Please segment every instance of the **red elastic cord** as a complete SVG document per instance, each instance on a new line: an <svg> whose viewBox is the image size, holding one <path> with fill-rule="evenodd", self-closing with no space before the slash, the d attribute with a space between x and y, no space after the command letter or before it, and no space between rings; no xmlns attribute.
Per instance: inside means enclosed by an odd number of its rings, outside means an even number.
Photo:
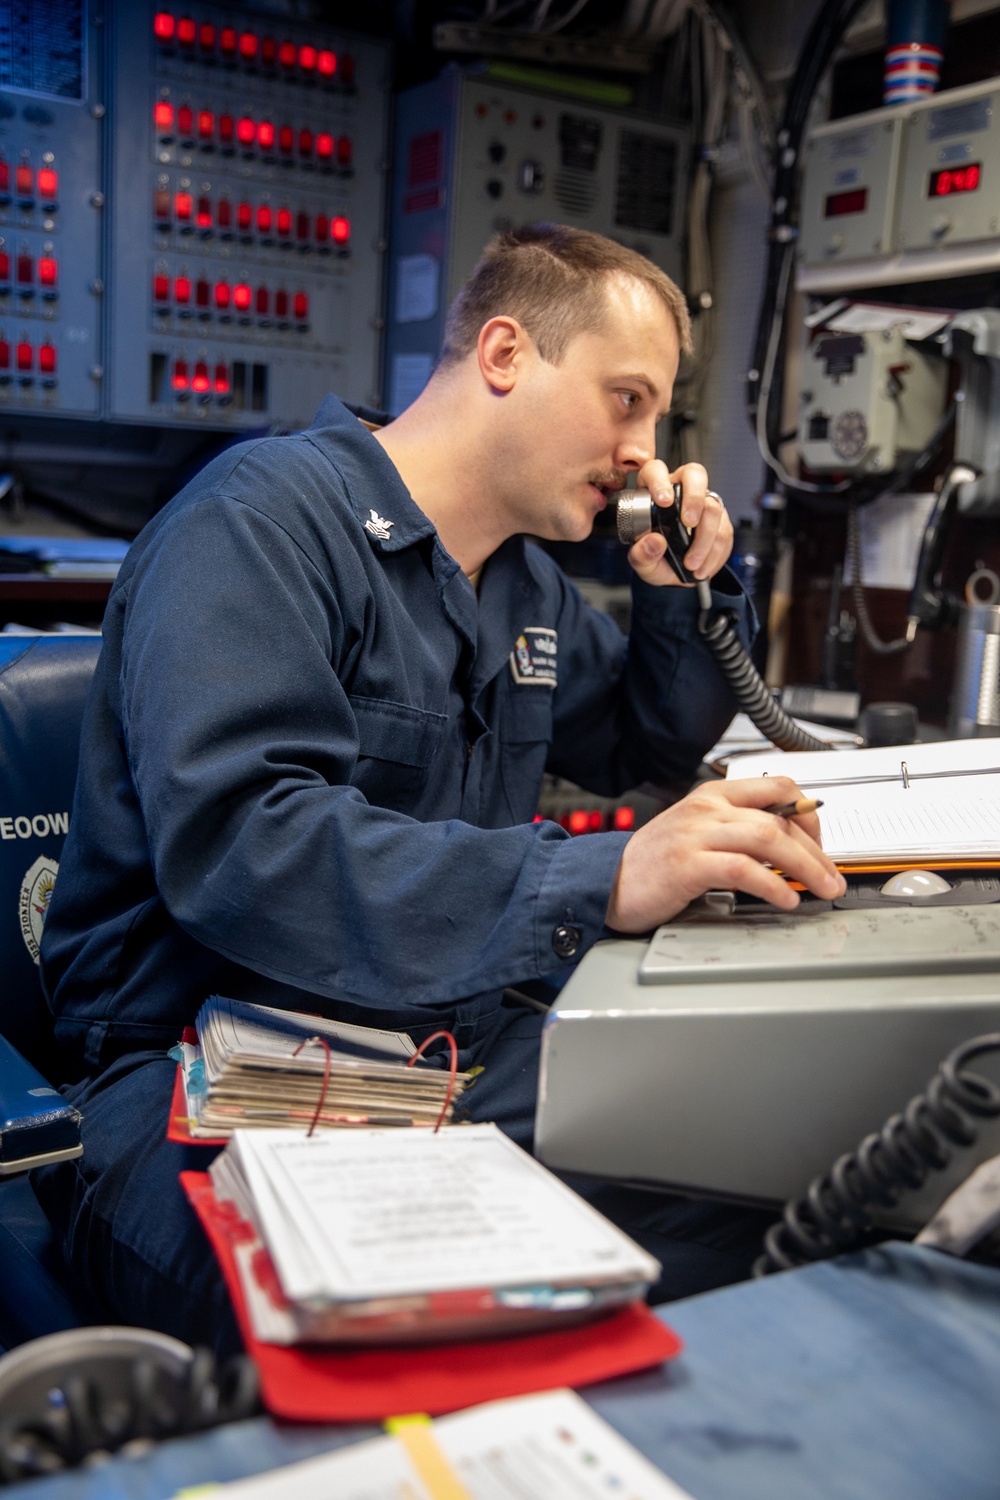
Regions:
<svg viewBox="0 0 1000 1500"><path fill-rule="evenodd" d="M323 1037L314 1036L302 1042L293 1052L292 1057L297 1056L304 1046L315 1043L323 1047L325 1055L323 1080L318 1101L307 1133L307 1138L312 1135L318 1122L327 1097L331 1073L331 1050L329 1044Z"/></svg>
<svg viewBox="0 0 1000 1500"><path fill-rule="evenodd" d="M443 1106L433 1131L437 1133L445 1119L452 1100L456 1084L458 1055L457 1045L454 1037L450 1031L440 1030L428 1036L408 1061L406 1066L411 1067L423 1053L426 1047L432 1042L441 1038L446 1038L449 1044L451 1057L448 1087Z"/></svg>

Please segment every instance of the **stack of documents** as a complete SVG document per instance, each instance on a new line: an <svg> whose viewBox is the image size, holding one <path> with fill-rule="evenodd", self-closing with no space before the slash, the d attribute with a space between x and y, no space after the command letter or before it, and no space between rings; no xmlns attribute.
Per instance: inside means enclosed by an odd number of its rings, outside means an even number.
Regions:
<svg viewBox="0 0 1000 1500"><path fill-rule="evenodd" d="M231 1205L257 1237L240 1236L234 1251L240 1285L256 1338L267 1343L334 1342L362 1343L426 1341L517 1332L580 1322L640 1299L659 1272L659 1263L492 1125L472 1125L443 1132L374 1130L316 1133L239 1130L209 1168L216 1200Z"/></svg>
<svg viewBox="0 0 1000 1500"><path fill-rule="evenodd" d="M421 1061L406 1067L416 1048L405 1033L357 1026L215 996L205 1002L196 1019L197 1043L185 1040L180 1047L189 1134L195 1139L227 1137L237 1126L271 1126L300 1130L311 1122L323 1094L316 1127L435 1126L445 1104L449 1083L449 1070ZM447 1121L470 1075L459 1073L445 1117ZM311 1040L321 1036L327 1048Z"/></svg>
<svg viewBox="0 0 1000 1500"><path fill-rule="evenodd" d="M843 869L921 865L965 867L1000 864L1000 738L956 740L862 750L841 757L823 751L788 754L777 752L743 757L729 766L728 780L778 774L791 776L807 795L823 801L819 816L824 851Z"/></svg>

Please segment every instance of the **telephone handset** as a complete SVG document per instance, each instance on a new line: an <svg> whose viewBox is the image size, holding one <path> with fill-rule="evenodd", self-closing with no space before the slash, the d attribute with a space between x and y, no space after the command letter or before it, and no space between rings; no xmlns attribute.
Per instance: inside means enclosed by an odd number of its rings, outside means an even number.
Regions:
<svg viewBox="0 0 1000 1500"><path fill-rule="evenodd" d="M779 707L738 638L731 614L715 608L709 581L696 579L682 563L693 539L680 517L683 489L681 484L674 482L674 505L661 507L653 501L648 489L622 490L615 495L618 539L628 547L649 530L657 530L667 539L667 560L681 582L695 585L699 601L698 631L715 657L717 665L731 689L738 709L745 713L766 738L783 750L828 750L832 746L801 728Z"/></svg>
<svg viewBox="0 0 1000 1500"><path fill-rule="evenodd" d="M691 534L681 520L680 511L683 495L682 484L673 483L674 503L667 507L656 504L648 490L640 489L621 491L616 497L616 517L619 540L628 547L649 531L659 532L666 540L666 558L681 583L697 584L698 580L685 568L683 560L691 544Z"/></svg>

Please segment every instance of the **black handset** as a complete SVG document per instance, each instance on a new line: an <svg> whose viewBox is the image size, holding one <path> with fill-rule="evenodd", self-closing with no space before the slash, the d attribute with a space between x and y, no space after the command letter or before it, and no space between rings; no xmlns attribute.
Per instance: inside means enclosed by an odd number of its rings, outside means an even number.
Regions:
<svg viewBox="0 0 1000 1500"><path fill-rule="evenodd" d="M657 506L648 490L640 489L620 491L616 497L616 515L619 540L629 546L649 531L657 531L665 537L667 561L681 582L694 584L698 581L684 565L683 560L691 544L692 536L681 520L680 511L683 494L682 485L677 481L673 484L674 502L670 507Z"/></svg>

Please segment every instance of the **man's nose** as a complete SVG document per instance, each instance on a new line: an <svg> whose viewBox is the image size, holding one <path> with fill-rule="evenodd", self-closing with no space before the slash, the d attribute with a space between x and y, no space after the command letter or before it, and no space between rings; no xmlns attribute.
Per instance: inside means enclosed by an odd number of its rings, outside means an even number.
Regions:
<svg viewBox="0 0 1000 1500"><path fill-rule="evenodd" d="M615 450L615 462L617 466L630 471L639 469L656 455L656 442L655 425L651 423L648 429L636 429L620 441Z"/></svg>

